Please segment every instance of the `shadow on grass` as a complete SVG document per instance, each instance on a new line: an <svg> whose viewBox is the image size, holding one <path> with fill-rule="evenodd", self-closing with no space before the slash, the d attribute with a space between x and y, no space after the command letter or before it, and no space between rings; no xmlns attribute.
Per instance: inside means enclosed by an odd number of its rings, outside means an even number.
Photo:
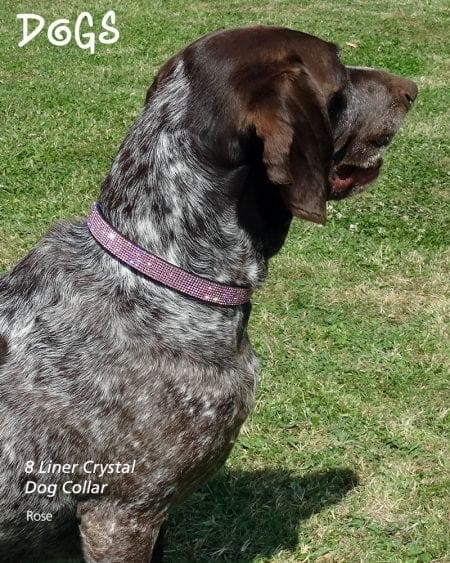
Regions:
<svg viewBox="0 0 450 563"><path fill-rule="evenodd" d="M165 559L166 563L179 562L222 561L249 562L258 557L269 558L281 549L291 550L296 547L298 540L298 530L300 522L329 506L338 503L358 482L357 476L352 470L345 468L335 468L320 472L313 472L301 477L282 470L247 472L223 470L198 492L193 495L173 512L169 520L165 544Z"/></svg>
<svg viewBox="0 0 450 563"><path fill-rule="evenodd" d="M249 563L257 558L270 558L280 550L294 550L298 542L299 523L325 508L339 502L358 482L357 474L346 468L333 468L328 470L313 472L300 477L283 470L266 470L246 472L223 469L201 489L173 511L169 519L165 540L164 559L165 563L228 561L235 563ZM82 559L55 559L39 559L40 563L82 563Z"/></svg>

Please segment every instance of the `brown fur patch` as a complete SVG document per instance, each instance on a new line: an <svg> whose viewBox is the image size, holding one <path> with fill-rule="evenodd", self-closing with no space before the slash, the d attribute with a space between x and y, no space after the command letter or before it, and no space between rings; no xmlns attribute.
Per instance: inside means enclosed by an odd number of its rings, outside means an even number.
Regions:
<svg viewBox="0 0 450 563"><path fill-rule="evenodd" d="M8 353L8 344L6 340L3 336L0 336L0 366L6 361L6 357Z"/></svg>

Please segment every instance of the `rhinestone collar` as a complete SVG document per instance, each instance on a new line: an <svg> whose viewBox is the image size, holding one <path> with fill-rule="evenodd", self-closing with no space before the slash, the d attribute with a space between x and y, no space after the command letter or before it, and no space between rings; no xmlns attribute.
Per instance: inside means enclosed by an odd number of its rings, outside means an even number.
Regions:
<svg viewBox="0 0 450 563"><path fill-rule="evenodd" d="M167 287L204 302L227 306L235 306L247 303L250 299L252 292L250 288L230 286L209 280L186 271L154 255L134 244L119 233L106 221L101 212L99 205L95 203L87 220L87 226L94 239L111 254L125 264L149 278Z"/></svg>

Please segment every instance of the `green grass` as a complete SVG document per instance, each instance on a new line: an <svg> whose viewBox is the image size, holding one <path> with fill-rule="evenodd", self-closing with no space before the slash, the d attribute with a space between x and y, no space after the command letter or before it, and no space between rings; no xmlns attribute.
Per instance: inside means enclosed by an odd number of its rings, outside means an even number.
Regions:
<svg viewBox="0 0 450 563"><path fill-rule="evenodd" d="M269 282L257 295L249 332L263 364L255 414L248 420L225 470L174 512L169 522L167 561L314 561L421 562L450 560L448 536L448 392L449 164L449 9L446 2L437 0L360 1L334 0L319 2L295 1L158 1L3 1L0 11L0 107L2 113L0 135L0 270L7 269L34 244L56 218L86 215L116 150L143 101L146 89L158 67L184 44L213 29L257 23L282 24L318 35L342 45L342 59L348 64L376 66L416 79L420 88L419 98L387 155L382 177L374 188L360 197L331 205L329 222L325 228L296 221L283 251L272 261ZM63 16L73 21L82 10L91 11L98 25L105 10L115 8L122 39L113 46L98 45L94 57L71 45L62 49L50 46L44 34L19 50L20 28L15 13L32 11L52 20Z"/></svg>

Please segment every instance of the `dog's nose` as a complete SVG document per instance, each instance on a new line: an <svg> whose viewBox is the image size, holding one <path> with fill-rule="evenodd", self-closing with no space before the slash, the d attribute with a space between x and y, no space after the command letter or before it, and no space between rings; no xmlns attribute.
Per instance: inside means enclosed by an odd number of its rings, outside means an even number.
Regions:
<svg viewBox="0 0 450 563"><path fill-rule="evenodd" d="M415 82L411 80L404 78L399 77L396 81L396 86L398 90L401 97L406 101L408 109L412 104L416 98L418 93L418 88Z"/></svg>

